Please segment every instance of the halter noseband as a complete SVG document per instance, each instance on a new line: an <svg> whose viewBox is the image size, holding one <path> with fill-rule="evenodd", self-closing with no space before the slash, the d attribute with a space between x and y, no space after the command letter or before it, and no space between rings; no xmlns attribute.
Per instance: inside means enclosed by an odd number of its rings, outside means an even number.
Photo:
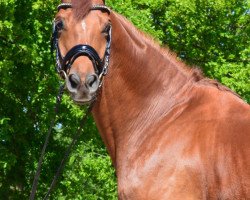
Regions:
<svg viewBox="0 0 250 200"><path fill-rule="evenodd" d="M62 75L66 76L75 60L80 56L86 56L91 60L96 74L98 75L99 79L100 79L107 74L107 72L109 64L111 41L112 26L110 25L109 31L107 37L106 49L104 55L103 59L100 58L97 52L94 48L89 45L81 44L79 44L71 48L67 53L65 57L62 56L60 51L58 42L59 38L58 36L58 32L55 26L55 22L53 26L52 43L52 50L56 49L56 69L59 74L64 74ZM104 5L93 5L90 10L100 10L109 14L110 14L110 9ZM62 3L57 7L58 11L62 9L72 8L72 4L70 3Z"/></svg>

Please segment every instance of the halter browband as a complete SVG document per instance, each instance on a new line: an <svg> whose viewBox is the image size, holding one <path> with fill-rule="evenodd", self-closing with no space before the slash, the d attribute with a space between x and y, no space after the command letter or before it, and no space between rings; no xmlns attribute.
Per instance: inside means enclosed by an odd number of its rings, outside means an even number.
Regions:
<svg viewBox="0 0 250 200"><path fill-rule="evenodd" d="M65 57L61 55L58 43L58 34L54 24L52 39L52 45L53 49L56 49L56 67L57 71L60 75L63 70L63 74L67 74L75 60L80 56L86 56L91 60L96 74L100 77L104 76L107 74L107 70L109 65L110 51L111 43L111 36L112 28L110 24L110 27L109 32L107 37L107 41L106 48L103 59L100 58L98 54L94 48L88 45L80 44L75 46L68 51ZM100 10L104 12L106 12L110 14L110 9L104 5L93 5L90 10ZM72 4L70 3L63 3L58 6L58 10L63 9L72 8Z"/></svg>
<svg viewBox="0 0 250 200"><path fill-rule="evenodd" d="M104 5L103 5L95 4L97 5L93 5L90 9L91 10L103 10L104 12L108 12L110 14L111 11L110 8ZM57 7L58 11L61 9L63 9L72 8L72 4L70 3L62 3Z"/></svg>

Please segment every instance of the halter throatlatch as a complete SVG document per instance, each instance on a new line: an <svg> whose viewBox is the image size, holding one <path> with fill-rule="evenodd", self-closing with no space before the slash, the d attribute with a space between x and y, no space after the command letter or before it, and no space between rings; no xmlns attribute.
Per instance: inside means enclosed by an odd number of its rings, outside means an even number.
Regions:
<svg viewBox="0 0 250 200"><path fill-rule="evenodd" d="M56 69L59 74L63 74L63 76L67 75L72 65L76 59L80 56L87 56L92 62L95 72L98 76L100 79L107 74L108 67L109 65L110 55L111 39L112 27L110 24L109 31L107 37L106 49L104 55L103 59L100 58L97 52L94 48L89 45L81 44L79 44L71 48L67 53L65 57L62 56L59 48L59 44L58 30L56 29L56 25L54 22L53 26L52 43L52 50L56 49ZM104 5L93 5L90 10L100 10L109 14L110 14L110 9ZM58 6L58 10L63 9L72 8L72 4L70 3L63 3Z"/></svg>

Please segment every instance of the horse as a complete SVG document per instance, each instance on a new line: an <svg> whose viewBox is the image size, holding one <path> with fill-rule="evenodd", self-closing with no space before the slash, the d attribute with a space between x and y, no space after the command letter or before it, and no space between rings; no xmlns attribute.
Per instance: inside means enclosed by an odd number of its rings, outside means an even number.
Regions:
<svg viewBox="0 0 250 200"><path fill-rule="evenodd" d="M122 200L131 199L135 200L196 199L250 199L250 106L232 91L218 82L204 77L198 69L192 68L178 60L170 50L161 47L148 36L137 29L126 19L106 6L104 0L73 0L71 1L61 1L54 21L53 44L56 50L57 69L59 74L65 79L68 92L76 103L80 105L87 103L94 102L92 112L95 121L103 141L106 146L116 172L118 185L118 198Z"/></svg>

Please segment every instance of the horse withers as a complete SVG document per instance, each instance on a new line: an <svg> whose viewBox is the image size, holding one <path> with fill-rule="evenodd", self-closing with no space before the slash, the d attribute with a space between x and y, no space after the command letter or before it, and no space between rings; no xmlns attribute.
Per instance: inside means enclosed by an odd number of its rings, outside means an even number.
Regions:
<svg viewBox="0 0 250 200"><path fill-rule="evenodd" d="M66 80L69 93L77 104L81 104L95 100L92 112L102 138L112 159L117 174L119 199L149 200L154 199L250 199L250 106L229 89L215 81L203 77L197 69L190 68L178 61L169 50L163 49L151 39L139 31L128 21L123 17L105 6L105 2L98 0L72 0L72 2L64 1L59 5L54 26L53 41L57 54L57 70Z"/></svg>

